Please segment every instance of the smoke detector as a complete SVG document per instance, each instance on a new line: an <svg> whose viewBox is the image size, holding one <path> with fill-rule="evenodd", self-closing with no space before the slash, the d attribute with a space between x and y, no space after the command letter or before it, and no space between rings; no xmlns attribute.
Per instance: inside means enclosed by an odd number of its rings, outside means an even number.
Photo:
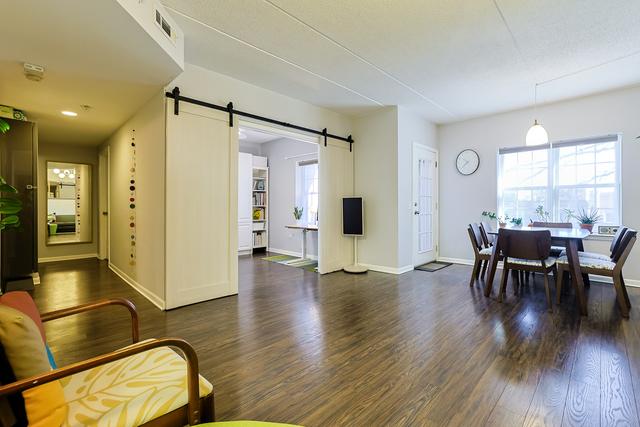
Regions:
<svg viewBox="0 0 640 427"><path fill-rule="evenodd" d="M25 77L30 80L38 82L42 80L44 76L44 71L45 71L44 67L38 65L27 63L23 64L24 73Z"/></svg>

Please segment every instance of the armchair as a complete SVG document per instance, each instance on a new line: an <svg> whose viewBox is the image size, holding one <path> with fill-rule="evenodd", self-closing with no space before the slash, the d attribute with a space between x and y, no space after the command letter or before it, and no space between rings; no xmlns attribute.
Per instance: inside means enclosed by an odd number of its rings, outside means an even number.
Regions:
<svg viewBox="0 0 640 427"><path fill-rule="evenodd" d="M199 375L197 355L193 347L184 340L176 338L151 339L139 343L138 315L134 304L126 299L110 299L42 314L39 319L46 322L114 305L123 306L129 311L131 318L132 345L112 352L0 386L0 397L22 392L59 379L62 385L68 412L64 425L104 424L159 426L191 425L214 420L214 402L212 388L209 382ZM184 360L169 348L176 348L183 354ZM25 292L25 298L32 298Z"/></svg>

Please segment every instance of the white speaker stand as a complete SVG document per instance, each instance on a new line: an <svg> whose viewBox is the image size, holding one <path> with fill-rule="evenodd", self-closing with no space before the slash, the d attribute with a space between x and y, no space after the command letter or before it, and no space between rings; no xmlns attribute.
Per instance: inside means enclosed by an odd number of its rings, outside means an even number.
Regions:
<svg viewBox="0 0 640 427"><path fill-rule="evenodd" d="M355 274L360 274L365 273L369 270L367 268L363 266L358 264L358 255L357 236L354 236L354 263L353 265L345 266L343 269L345 272Z"/></svg>

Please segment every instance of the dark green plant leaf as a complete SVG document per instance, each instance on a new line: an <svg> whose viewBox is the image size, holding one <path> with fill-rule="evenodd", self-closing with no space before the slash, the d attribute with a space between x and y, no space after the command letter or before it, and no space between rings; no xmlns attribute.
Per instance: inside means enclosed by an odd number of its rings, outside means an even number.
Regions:
<svg viewBox="0 0 640 427"><path fill-rule="evenodd" d="M6 133L10 128L9 124L4 120L0 118L0 133Z"/></svg>
<svg viewBox="0 0 640 427"><path fill-rule="evenodd" d="M16 215L10 215L5 217L0 220L0 224L7 225L5 226L19 224L20 222L19 217Z"/></svg>
<svg viewBox="0 0 640 427"><path fill-rule="evenodd" d="M1 183L0 186L0 192L14 193L18 193L17 189L14 187L10 185L5 183Z"/></svg>

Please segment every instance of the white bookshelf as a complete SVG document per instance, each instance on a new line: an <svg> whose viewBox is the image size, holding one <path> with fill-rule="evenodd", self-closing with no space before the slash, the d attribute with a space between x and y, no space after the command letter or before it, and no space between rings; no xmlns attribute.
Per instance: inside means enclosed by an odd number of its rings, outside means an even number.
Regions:
<svg viewBox="0 0 640 427"><path fill-rule="evenodd" d="M267 166L255 166L255 163L252 170L252 203L253 241L253 249L266 249L268 246L268 219L269 215L268 198L269 171ZM260 214L256 216L256 211Z"/></svg>

